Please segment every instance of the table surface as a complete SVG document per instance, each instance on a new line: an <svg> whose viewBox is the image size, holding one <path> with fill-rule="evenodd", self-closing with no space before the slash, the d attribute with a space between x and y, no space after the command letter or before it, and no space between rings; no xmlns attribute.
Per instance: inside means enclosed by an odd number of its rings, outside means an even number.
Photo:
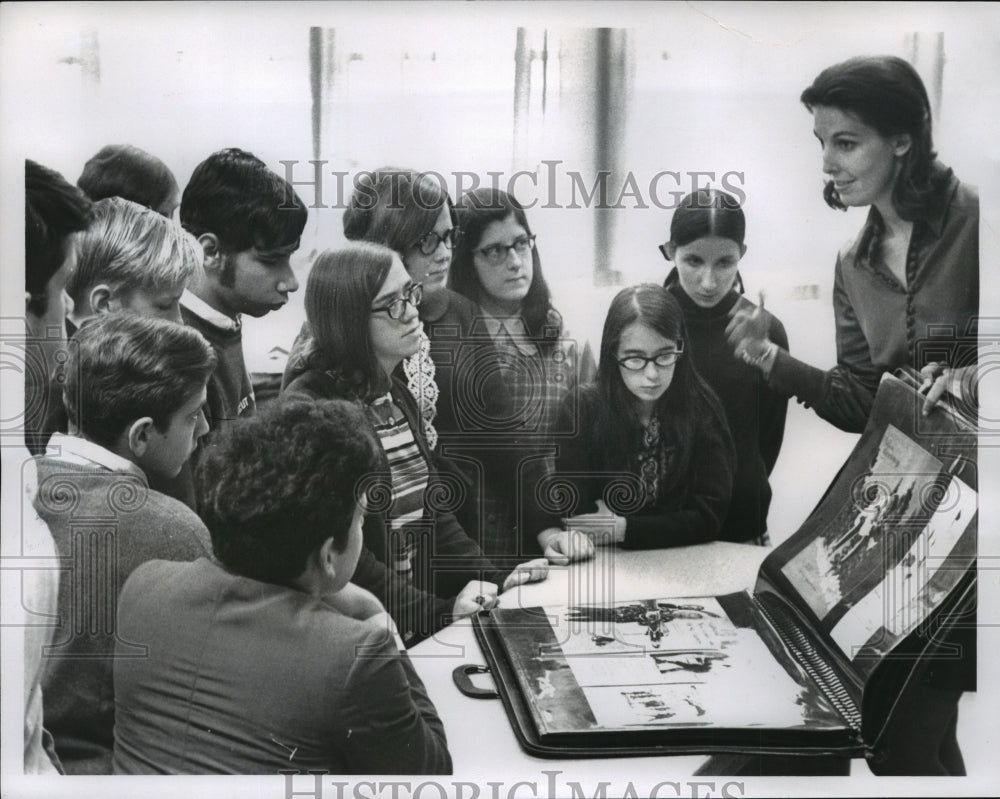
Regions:
<svg viewBox="0 0 1000 799"><path fill-rule="evenodd" d="M474 699L462 695L452 681L452 670L463 664L485 664L469 620L456 622L408 651L416 670L422 678L444 724L456 777L544 782L546 769L564 772L583 784L594 784L612 775L646 773L664 778L692 775L705 760L705 756L688 756L575 760L552 760L533 757L521 750L499 699ZM594 559L561 567L551 567L546 581L518 587L501 596L501 606L567 605L584 602L601 603L639 599L722 595L753 587L757 571L769 548L723 542L715 542L698 546L659 550L627 551L614 548L598 548Z"/></svg>

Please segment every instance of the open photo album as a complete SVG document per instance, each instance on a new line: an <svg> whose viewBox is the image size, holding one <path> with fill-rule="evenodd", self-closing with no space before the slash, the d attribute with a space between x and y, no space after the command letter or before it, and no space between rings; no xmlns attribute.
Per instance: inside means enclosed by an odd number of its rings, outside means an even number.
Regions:
<svg viewBox="0 0 1000 799"><path fill-rule="evenodd" d="M954 633L974 625L977 498L975 421L958 400L923 417L914 374L884 377L865 433L803 526L764 559L753 591L718 596L625 598L604 604L495 609L474 619L477 636L521 744L530 753L549 757L611 756L719 751L833 753L861 756L874 748L903 686L933 660L962 657Z"/></svg>

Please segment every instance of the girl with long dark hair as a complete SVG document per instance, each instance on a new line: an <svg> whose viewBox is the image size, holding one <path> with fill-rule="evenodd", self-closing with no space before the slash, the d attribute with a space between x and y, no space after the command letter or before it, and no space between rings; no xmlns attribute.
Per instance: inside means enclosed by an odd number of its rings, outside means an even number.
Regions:
<svg viewBox="0 0 1000 799"><path fill-rule="evenodd" d="M723 410L714 394L699 375L687 353L687 338L682 311L671 293L661 286L645 284L624 289L613 298L604 326L596 381L580 390L576 402L571 395L560 407L561 424L573 426L576 433L560 441L554 473L537 489L538 516L532 521L544 527L541 538L557 534L562 529L583 531L599 542L614 542L630 548L658 548L707 542L716 539L729 506L734 468L733 446Z"/></svg>
<svg viewBox="0 0 1000 799"><path fill-rule="evenodd" d="M283 392L319 399L349 399L362 406L389 462L389 484L384 507L369 506L364 525L365 550L353 581L373 592L386 604L404 641L409 645L441 628L451 617L468 615L495 604L497 593L527 580L545 579L546 562L534 561L515 571L497 569L457 521L450 509L450 492L441 485L430 448L422 432L418 407L397 369L403 360L416 354L422 329L417 311L422 301L422 285L414 281L395 252L375 243L355 242L340 250L327 251L318 256L308 278L305 301L307 318L313 340L311 363L289 382Z"/></svg>
<svg viewBox="0 0 1000 799"><path fill-rule="evenodd" d="M451 490L461 499L454 511L464 529L491 555L515 554L517 550L496 545L513 540L510 517L484 511L485 506L509 507L515 503L510 476L516 467L508 449L490 446L489 437L497 430L494 421L510 416L510 400L497 366L497 353L488 337L473 335L473 326L481 313L474 302L447 287L453 253L461 236L452 201L438 179L412 169L388 166L359 174L342 224L346 239L380 244L395 250L411 278L422 285L422 302L417 310L422 327L416 353L401 362L399 376L418 403L421 430L443 472L453 478ZM307 322L294 345L285 376L286 383L308 365L313 348Z"/></svg>
<svg viewBox="0 0 1000 799"><path fill-rule="evenodd" d="M511 397L511 413L495 425L519 459L512 474L518 476L516 502L487 506L486 515L510 520L501 525L504 530L514 527L516 536L493 540L490 545L507 550L519 544L528 552L539 547L554 563L591 556L590 541L567 533L541 542L523 521L529 505L528 493L551 466L551 437L558 434L556 419L560 402L594 373L593 357L587 347L578 347L564 328L562 317L553 305L550 291L543 272L538 247L523 206L512 196L498 189L482 188L465 193L456 204L457 221L463 231L452 266L450 284L455 291L478 304L483 313L475 328L476 335L489 337L500 353L502 374Z"/></svg>

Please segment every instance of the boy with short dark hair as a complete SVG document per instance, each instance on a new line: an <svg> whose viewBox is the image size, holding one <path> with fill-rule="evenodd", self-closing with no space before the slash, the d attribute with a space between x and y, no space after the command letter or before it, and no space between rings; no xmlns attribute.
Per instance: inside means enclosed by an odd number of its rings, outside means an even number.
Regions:
<svg viewBox="0 0 1000 799"><path fill-rule="evenodd" d="M70 567L59 583L59 619L43 676L45 722L55 739L56 751L67 773L110 773L114 719L112 661L118 636L114 611L122 584L135 567L150 559L192 560L209 550L209 536L202 522L187 506L148 487L149 477L175 477L208 427L201 409L216 356L198 332L170 321L113 313L92 318L80 328L70 346L64 398L73 435L53 434L45 455L37 459L38 487L34 506L53 534L60 556ZM142 648L130 647L125 655L142 656Z"/></svg>
<svg viewBox="0 0 1000 799"><path fill-rule="evenodd" d="M24 425L26 446L34 455L43 452L49 434L45 432L45 422L50 406L60 402L58 394L50 394L49 377L55 368L59 351L65 340L65 309L63 294L68 278L72 272L75 252L71 242L73 235L87 227L91 204L81 191L67 182L60 174L31 160L25 161L25 283L26 293L25 404Z"/></svg>
<svg viewBox="0 0 1000 799"><path fill-rule="evenodd" d="M223 427L200 458L197 469L199 505L211 535L216 561L204 557L192 563L148 562L136 570L123 589L119 605L120 657L115 662L116 721L114 763L115 773L158 774L428 774L452 772L442 723L398 640L384 607L374 595L349 582L360 558L372 556L361 546L366 484L387 466L380 446L359 408L348 402L280 398L257 415ZM129 659L127 642L146 646L147 657Z"/></svg>
<svg viewBox="0 0 1000 799"><path fill-rule="evenodd" d="M210 427L255 412L255 399L242 348L241 314L260 317L283 306L299 285L288 259L298 249L308 210L290 185L251 153L233 147L214 153L196 167L181 197L180 220L185 229L197 238L204 251L203 268L197 271L181 301L183 321L199 330L214 347L220 364L209 386L207 411Z"/></svg>
<svg viewBox="0 0 1000 799"><path fill-rule="evenodd" d="M113 144L105 146L86 162L77 184L93 201L111 197L120 197L140 204L167 218L171 218L179 203L179 187L173 174L161 159L135 146L126 144L117 145Z"/></svg>

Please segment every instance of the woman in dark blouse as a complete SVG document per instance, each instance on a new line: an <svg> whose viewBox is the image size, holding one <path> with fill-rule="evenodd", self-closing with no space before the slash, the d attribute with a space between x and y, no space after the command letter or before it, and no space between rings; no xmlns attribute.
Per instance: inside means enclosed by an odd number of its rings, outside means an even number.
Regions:
<svg viewBox="0 0 1000 799"><path fill-rule="evenodd" d="M824 69L799 98L813 115L813 132L821 147L823 171L828 177L823 196L833 209L869 208L862 231L837 256L833 295L838 365L825 372L795 359L769 338L761 310L736 313L728 331L735 351L763 371L771 388L814 408L818 415L847 432L861 432L865 427L881 375L901 367L920 369L933 361L952 367L976 363L979 302L979 202L977 192L935 158L929 97L916 69L896 56L856 57ZM966 772L956 737L959 698L963 690L976 689L976 626L972 620L950 633L948 642L961 656L937 660L909 685L907 701L899 705L882 736L882 751L868 762L877 774L961 775ZM948 380L948 371L939 367L928 376Z"/></svg>
<svg viewBox="0 0 1000 799"><path fill-rule="evenodd" d="M864 429L881 374L905 366L920 370L930 359L958 366L974 360L979 300L978 193L937 160L932 144L930 104L921 79L911 65L896 56L857 57L825 69L800 98L813 115L813 131L822 149L822 169L829 178L823 195L831 208L868 207L868 217L857 237L842 248L836 259L833 295L838 365L825 372L795 359L768 337L763 315L747 311L737 314L729 331L733 348L765 373L770 388L814 408L818 415L845 431L859 433Z"/></svg>

